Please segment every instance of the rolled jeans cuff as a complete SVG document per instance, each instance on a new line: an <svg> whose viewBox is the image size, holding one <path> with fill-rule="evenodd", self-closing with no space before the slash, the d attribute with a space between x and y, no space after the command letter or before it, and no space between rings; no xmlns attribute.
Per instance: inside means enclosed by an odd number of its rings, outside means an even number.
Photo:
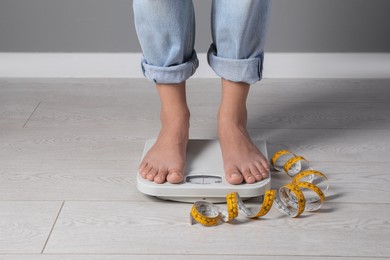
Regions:
<svg viewBox="0 0 390 260"><path fill-rule="evenodd" d="M142 71L144 76L150 80L156 82L154 83L171 84L176 83L180 83L186 80L194 74L199 65L199 62L195 51L193 51L190 60L178 65L168 66L167 67L150 65L146 61L144 55L142 55L141 64Z"/></svg>
<svg viewBox="0 0 390 260"><path fill-rule="evenodd" d="M244 82L250 84L256 83L262 79L263 62L264 58L264 51L254 58L242 59L237 59L218 57L215 48L212 44L208 52L207 59L208 63L215 73L222 78L230 81L237 82Z"/></svg>

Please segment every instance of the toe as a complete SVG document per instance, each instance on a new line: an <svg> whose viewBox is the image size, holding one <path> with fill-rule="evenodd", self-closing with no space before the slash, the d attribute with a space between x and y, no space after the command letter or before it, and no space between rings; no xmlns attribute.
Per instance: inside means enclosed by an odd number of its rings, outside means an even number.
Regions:
<svg viewBox="0 0 390 260"><path fill-rule="evenodd" d="M260 181L263 178L262 175L255 165L252 165L250 168L251 174L255 177L256 181Z"/></svg>
<svg viewBox="0 0 390 260"><path fill-rule="evenodd" d="M258 170L261 174L263 178L267 178L268 176L268 171L270 171L266 169L261 162L255 162L255 165Z"/></svg>
<svg viewBox="0 0 390 260"><path fill-rule="evenodd" d="M168 175L168 170L166 169L160 169L157 174L154 178L154 182L159 183L157 184L161 184L165 182L166 181L167 173Z"/></svg>
<svg viewBox="0 0 390 260"><path fill-rule="evenodd" d="M235 167L224 170L226 173L225 177L226 176L227 181L231 184L239 184L243 182L243 177L239 170Z"/></svg>
<svg viewBox="0 0 390 260"><path fill-rule="evenodd" d="M139 173L141 173L143 171L147 164L147 162L143 161L142 161L139 166Z"/></svg>
<svg viewBox="0 0 390 260"><path fill-rule="evenodd" d="M267 172L270 171L270 167L269 162L265 159L267 158L262 157L260 160L260 162L264 168Z"/></svg>
<svg viewBox="0 0 390 260"><path fill-rule="evenodd" d="M158 171L156 168L152 167L146 176L149 181L153 181L155 176L157 175Z"/></svg>
<svg viewBox="0 0 390 260"><path fill-rule="evenodd" d="M147 178L147 174L148 174L151 168L151 164L146 163L144 167L142 169L140 173L142 177L146 179Z"/></svg>
<svg viewBox="0 0 390 260"><path fill-rule="evenodd" d="M168 175L167 177L167 181L171 183L178 183L182 181L183 179L183 175L182 171L176 169L174 170L170 170Z"/></svg>
<svg viewBox="0 0 390 260"><path fill-rule="evenodd" d="M254 176L252 174L249 168L245 168L247 169L243 169L242 171L244 178L246 182L246 183L250 184L255 182L256 180Z"/></svg>

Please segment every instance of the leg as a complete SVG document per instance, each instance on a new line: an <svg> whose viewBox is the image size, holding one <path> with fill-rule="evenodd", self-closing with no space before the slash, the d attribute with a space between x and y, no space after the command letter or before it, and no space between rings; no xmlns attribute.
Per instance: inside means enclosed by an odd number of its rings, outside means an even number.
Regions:
<svg viewBox="0 0 390 260"><path fill-rule="evenodd" d="M243 82L234 82L222 79L222 100L219 108L218 117L218 133L223 157L226 176L227 181L233 184L239 184L244 180L248 183L253 183L267 177L269 166L266 159L252 142L246 128L247 122L247 118L246 99L249 91L250 85Z"/></svg>
<svg viewBox="0 0 390 260"><path fill-rule="evenodd" d="M176 84L157 84L157 88L161 102L161 112L160 116L162 126L156 142L143 159L140 165L140 172L141 176L157 183L162 183L166 181L173 183L180 183L183 179L183 172L185 164L187 142L188 144L189 120L190 114L186 103L185 82Z"/></svg>
<svg viewBox="0 0 390 260"><path fill-rule="evenodd" d="M180 83L192 76L198 66L198 59L194 50L195 28L195 20L193 4L191 0L133 0L133 6L135 25L137 34L143 53L141 64L143 73L149 80L163 84Z"/></svg>
<svg viewBox="0 0 390 260"><path fill-rule="evenodd" d="M141 176L157 183L167 182L176 183L183 181L183 172L185 164L186 147L188 142L189 119L190 115L187 105L185 90L185 82L195 71L198 66L198 61L194 49L194 39L195 27L193 6L191 0L134 0L133 5L136 29L143 52L143 56L141 64L144 75L150 80L155 81L161 102L161 112L160 116L162 126L156 142L143 159L139 169Z"/></svg>
<svg viewBox="0 0 390 260"><path fill-rule="evenodd" d="M221 0L213 0L212 13L212 30L213 42L208 53L208 61L213 70L222 78L222 99L218 114L218 132L224 161L224 165L227 181L233 184L238 184L242 182L253 183L266 177L269 170L268 162L253 143L247 131L247 116L246 101L249 90L251 84L261 80L262 76L264 40L268 9L268 0L233 0L227 5Z"/></svg>
<svg viewBox="0 0 390 260"><path fill-rule="evenodd" d="M267 26L268 10L269 0L230 0L228 5L224 0L213 0L212 7L211 25L213 42L210 47L208 53L208 62L212 69L222 78L235 82L245 82L251 84L261 80L263 64L265 35Z"/></svg>

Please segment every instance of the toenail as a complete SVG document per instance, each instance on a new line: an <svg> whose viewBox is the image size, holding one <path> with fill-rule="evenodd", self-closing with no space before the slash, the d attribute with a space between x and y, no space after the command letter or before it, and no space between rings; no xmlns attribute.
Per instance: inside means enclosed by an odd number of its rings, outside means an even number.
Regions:
<svg viewBox="0 0 390 260"><path fill-rule="evenodd" d="M231 176L232 177L234 178L239 177L239 174L237 173L232 173Z"/></svg>

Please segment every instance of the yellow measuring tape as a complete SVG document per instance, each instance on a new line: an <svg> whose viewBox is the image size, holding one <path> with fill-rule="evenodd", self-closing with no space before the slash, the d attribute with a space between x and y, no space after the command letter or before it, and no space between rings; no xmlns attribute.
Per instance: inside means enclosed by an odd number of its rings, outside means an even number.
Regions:
<svg viewBox="0 0 390 260"><path fill-rule="evenodd" d="M295 156L297 155L295 155L289 151L287 150L281 150L277 152L272 156L271 161L271 165L274 166L275 166L276 161L283 155L288 154L290 154Z"/></svg>
<svg viewBox="0 0 390 260"><path fill-rule="evenodd" d="M275 190L267 190L264 195L264 200L260 209L260 210L254 213L250 208L246 207L238 193L234 192L227 194L226 198L227 206L227 210L225 211L220 210L217 206L209 202L203 201L198 201L193 204L191 211L191 223L193 224L197 222L206 226L212 226L217 224L219 220L224 222L228 222L237 217L239 211L243 212L248 218L257 218L263 216L267 214L271 208L275 197Z"/></svg>
<svg viewBox="0 0 390 260"><path fill-rule="evenodd" d="M198 201L194 203L190 212L191 220L191 224L199 223L205 226L212 226L217 225L219 221L228 222L237 217L240 210L247 218L257 218L266 215L272 207L274 200L279 211L291 217L297 217L305 211L315 211L322 207L325 201L325 194L329 187L328 178L322 173L310 168L308 161L301 156L298 156L287 150L282 150L275 153L271 160L271 165L278 171L284 170L289 176L293 177L292 181L279 188L278 193L274 190L267 190L264 195L264 199L262 204L260 210L255 213L245 205L237 192L228 193L226 197L227 209L225 212L212 203L205 201ZM285 154L282 164L278 161ZM294 167L294 171L290 170ZM279 164L279 167L274 167Z"/></svg>

